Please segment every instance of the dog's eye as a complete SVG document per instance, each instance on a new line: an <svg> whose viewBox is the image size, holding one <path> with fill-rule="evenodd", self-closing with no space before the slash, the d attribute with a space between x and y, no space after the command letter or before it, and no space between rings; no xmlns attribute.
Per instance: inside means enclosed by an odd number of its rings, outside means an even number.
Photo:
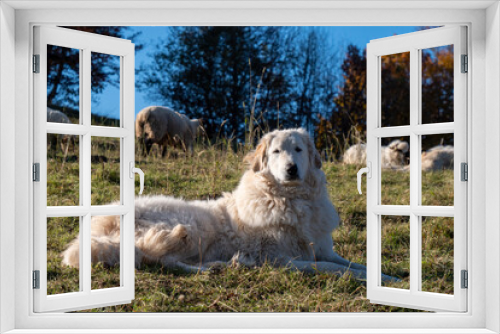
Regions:
<svg viewBox="0 0 500 334"><path fill-rule="evenodd" d="M277 149L273 151L274 154L278 154L281 152Z"/></svg>
<svg viewBox="0 0 500 334"><path fill-rule="evenodd" d="M297 152L301 152L302 150L300 147L296 147L295 151Z"/></svg>

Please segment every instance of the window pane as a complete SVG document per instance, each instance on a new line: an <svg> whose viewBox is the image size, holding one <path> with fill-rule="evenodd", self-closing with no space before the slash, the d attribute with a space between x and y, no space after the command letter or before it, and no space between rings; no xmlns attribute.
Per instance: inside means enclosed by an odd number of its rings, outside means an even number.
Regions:
<svg viewBox="0 0 500 334"><path fill-rule="evenodd" d="M403 282L387 282L382 285L386 286L404 289L409 289L410 285L410 222L408 216L381 216L381 268L382 274L389 275L401 279Z"/></svg>
<svg viewBox="0 0 500 334"><path fill-rule="evenodd" d="M422 291L453 294L454 282L454 219L446 217L422 217Z"/></svg>
<svg viewBox="0 0 500 334"><path fill-rule="evenodd" d="M445 122L453 122L454 118L454 52L453 45L449 45L422 50L422 121L423 124Z"/></svg>
<svg viewBox="0 0 500 334"><path fill-rule="evenodd" d="M79 251L72 254L76 254L76 258L69 257L67 258L62 258L61 255L72 241L79 237L80 223L80 217L60 217L56 218L47 218L47 294L52 295L80 291L79 282L79 259L78 257ZM79 247L77 242L73 247Z"/></svg>
<svg viewBox="0 0 500 334"><path fill-rule="evenodd" d="M421 159L422 163L422 205L441 206L454 206L454 134L441 134L439 135L425 135L421 137L422 149Z"/></svg>
<svg viewBox="0 0 500 334"><path fill-rule="evenodd" d="M80 113L79 109L80 95L80 84L79 80L80 76L79 70L80 50L51 45L47 45L47 122L78 124L80 123Z"/></svg>
<svg viewBox="0 0 500 334"><path fill-rule="evenodd" d="M381 159L381 205L410 205L410 182L409 159L409 137L399 137L397 138L382 138L380 151Z"/></svg>
<svg viewBox="0 0 500 334"><path fill-rule="evenodd" d="M91 125L106 126L120 127L120 57L118 56L92 52L91 57L92 70L91 75L92 92L91 113Z"/></svg>
<svg viewBox="0 0 500 334"><path fill-rule="evenodd" d="M91 278L91 285L93 290L115 287L120 287L120 261L121 257L120 242L121 220L121 216L93 216L91 226L92 231L91 250L92 269Z"/></svg>
<svg viewBox="0 0 500 334"><path fill-rule="evenodd" d="M80 205L80 189L79 182L80 178L79 153L79 136L62 134L47 134L47 206L76 206Z"/></svg>
<svg viewBox="0 0 500 334"><path fill-rule="evenodd" d="M91 205L103 205L115 201L120 201L120 138L95 137L91 137L91 144L92 188L91 201Z"/></svg>
<svg viewBox="0 0 500 334"><path fill-rule="evenodd" d="M410 125L410 119L410 52L381 56L381 66L382 70L381 77L381 126L384 127Z"/></svg>

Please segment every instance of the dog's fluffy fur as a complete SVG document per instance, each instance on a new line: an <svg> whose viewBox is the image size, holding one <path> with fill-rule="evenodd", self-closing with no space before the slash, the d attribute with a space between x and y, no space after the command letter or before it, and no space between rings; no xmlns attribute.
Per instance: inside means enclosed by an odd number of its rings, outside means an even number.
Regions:
<svg viewBox="0 0 500 334"><path fill-rule="evenodd" d="M167 267L179 267L192 272L207 269L215 264L228 263L237 263L249 266L267 263L278 266L286 266L292 269L306 271L324 271L339 274L349 271L358 279L366 279L366 270L364 266L347 261L333 251L332 231L339 225L339 217L328 195L325 176L321 169L321 161L312 141L304 129L292 129L272 132L263 137L255 151L247 155L245 160L250 165L234 192L224 194L221 198L211 201L190 201L162 196L143 197L135 200L135 221L136 267L144 263L160 263ZM94 217L92 221L92 261L113 265L119 261L119 217ZM79 239L75 239L63 253L63 263L70 266L78 266Z"/></svg>

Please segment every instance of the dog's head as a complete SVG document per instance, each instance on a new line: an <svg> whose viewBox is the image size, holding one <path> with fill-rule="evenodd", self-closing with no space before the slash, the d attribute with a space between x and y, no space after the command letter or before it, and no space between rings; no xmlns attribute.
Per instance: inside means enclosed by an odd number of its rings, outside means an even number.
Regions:
<svg viewBox="0 0 500 334"><path fill-rule="evenodd" d="M312 140L305 129L277 130L267 134L261 139L255 151L251 152L246 156L245 161L249 163L251 169L255 172L266 172L272 175L277 182L286 185L292 185L304 181L310 170L315 168L317 169L321 168L321 160Z"/></svg>

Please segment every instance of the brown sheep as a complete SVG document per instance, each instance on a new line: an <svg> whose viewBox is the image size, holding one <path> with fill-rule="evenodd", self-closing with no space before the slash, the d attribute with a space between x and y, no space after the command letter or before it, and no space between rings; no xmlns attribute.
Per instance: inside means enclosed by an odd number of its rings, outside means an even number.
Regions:
<svg viewBox="0 0 500 334"><path fill-rule="evenodd" d="M145 157L150 151L152 145L156 143L161 147L162 157L166 155L166 146L175 144L180 142L186 153L188 147L193 155L193 145L197 135L198 128L201 128L201 120L197 119L191 120L186 116L166 107L156 106L151 106L143 109L137 114L136 121L136 136L144 146L143 153Z"/></svg>

